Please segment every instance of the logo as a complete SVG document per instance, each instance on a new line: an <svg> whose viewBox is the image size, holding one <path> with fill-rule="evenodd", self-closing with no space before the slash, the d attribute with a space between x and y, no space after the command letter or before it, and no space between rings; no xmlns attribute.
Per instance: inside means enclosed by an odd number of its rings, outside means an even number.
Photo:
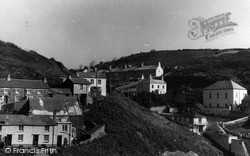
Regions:
<svg viewBox="0 0 250 156"><path fill-rule="evenodd" d="M231 21L229 17L231 15L230 11L229 13L222 14L206 19L205 19L201 17L191 19L188 24L191 29L188 33L188 37L193 40L200 39L198 38L205 37L206 40L210 40L222 35L228 34L234 32L234 27L238 25L237 24Z"/></svg>

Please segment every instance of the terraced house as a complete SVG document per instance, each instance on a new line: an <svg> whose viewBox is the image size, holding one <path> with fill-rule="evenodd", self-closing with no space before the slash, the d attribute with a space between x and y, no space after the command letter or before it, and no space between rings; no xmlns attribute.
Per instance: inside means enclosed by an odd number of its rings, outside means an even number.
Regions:
<svg viewBox="0 0 250 156"><path fill-rule="evenodd" d="M36 97L40 98L43 97L47 96L47 95L49 88L46 79L44 81L40 80L36 80L20 79L12 79L9 74L7 78L0 78L0 105L13 102L23 100L21 99L26 99Z"/></svg>

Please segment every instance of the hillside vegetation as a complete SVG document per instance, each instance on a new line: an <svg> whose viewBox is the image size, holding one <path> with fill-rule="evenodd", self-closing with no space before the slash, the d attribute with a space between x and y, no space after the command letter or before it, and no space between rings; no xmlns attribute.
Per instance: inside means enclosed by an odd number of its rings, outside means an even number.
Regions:
<svg viewBox="0 0 250 156"><path fill-rule="evenodd" d="M175 88L183 84L195 88L202 88L207 86L218 80L231 79L245 86L250 86L250 49L227 49L223 50L215 49L185 49L183 50L164 50L158 51L152 50L149 52L143 52L120 58L120 59L102 63L97 65L98 69L108 69L110 65L114 68L115 67L124 67L125 64L133 66L140 66L142 61L146 65L157 65L159 60L164 68L165 75L166 73L165 80L169 83L168 89Z"/></svg>
<svg viewBox="0 0 250 156"><path fill-rule="evenodd" d="M14 44L12 43L7 42L7 43L0 41L0 77L7 77L8 73L9 75L10 73L12 78L17 78L38 79L43 79L46 77L50 85L55 85L60 81L58 77L63 76L69 74L69 72L64 66L62 63L57 61L53 58L49 59L41 55L34 51L26 51L20 48Z"/></svg>
<svg viewBox="0 0 250 156"><path fill-rule="evenodd" d="M190 152L194 152L199 155L214 155L212 156L220 155L220 152L202 137L190 132L185 128L170 121L163 117L151 112L147 109L140 106L136 103L126 98L116 97L109 97L94 105L88 113L84 115L84 120L90 121L99 124L105 124L107 135L101 138L86 144L81 145L77 145L59 150L58 155L148 155L152 156L157 155L161 155L165 152L175 152L178 150L186 153ZM80 121L83 119L75 119L72 123L77 123L76 127L80 127Z"/></svg>

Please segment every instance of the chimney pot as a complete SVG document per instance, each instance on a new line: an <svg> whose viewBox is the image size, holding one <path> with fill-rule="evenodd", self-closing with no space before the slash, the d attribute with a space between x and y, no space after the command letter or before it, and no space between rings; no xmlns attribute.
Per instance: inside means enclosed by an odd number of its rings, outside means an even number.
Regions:
<svg viewBox="0 0 250 156"><path fill-rule="evenodd" d="M161 62L158 62L158 67L161 67Z"/></svg>
<svg viewBox="0 0 250 156"><path fill-rule="evenodd" d="M11 81L10 73L9 75L8 73L7 81Z"/></svg>

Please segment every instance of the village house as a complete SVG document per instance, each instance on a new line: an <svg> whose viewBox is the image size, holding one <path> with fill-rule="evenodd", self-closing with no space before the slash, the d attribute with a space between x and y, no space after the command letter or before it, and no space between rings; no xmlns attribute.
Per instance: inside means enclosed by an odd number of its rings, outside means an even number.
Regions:
<svg viewBox="0 0 250 156"><path fill-rule="evenodd" d="M144 78L144 75L142 75L142 79L137 83L136 89L137 93L144 92L152 92L158 94L163 94L167 93L167 85L165 81L163 80L163 76L161 80L155 79L154 80L150 74L149 78Z"/></svg>
<svg viewBox="0 0 250 156"><path fill-rule="evenodd" d="M93 72L89 72L85 70L86 71L81 72L77 72L76 74L78 78L83 78L87 80L91 83L88 91L89 93L91 90L91 88L95 87L99 89L101 93L101 95L106 96L106 78L105 74L101 73L103 72L98 72L97 70Z"/></svg>
<svg viewBox="0 0 250 156"><path fill-rule="evenodd" d="M81 105L85 105L87 104L88 96L87 96L89 92L91 83L87 80L83 78L74 78L70 76L62 83L61 87L62 86L64 88L69 88L72 93L72 96L78 97L76 98L80 101Z"/></svg>
<svg viewBox="0 0 250 156"><path fill-rule="evenodd" d="M40 146L44 145L48 147L55 146L61 146L65 144L70 144L69 140L72 140L72 136L76 136L70 131L72 131L71 126L70 124L65 124L59 123L52 119L47 116L29 116L13 114L0 114L0 133L1 141L5 143L6 146L10 146L17 147L21 145L24 147L29 147Z"/></svg>
<svg viewBox="0 0 250 156"><path fill-rule="evenodd" d="M219 81L203 89L203 104L205 108L204 109L205 113L220 115L224 115L229 113L229 111L234 110L240 103L241 105L242 100L247 94L247 89L234 82L230 80L231 81Z"/></svg>
<svg viewBox="0 0 250 156"><path fill-rule="evenodd" d="M206 117L201 115L202 114L194 113L188 113L184 114L171 114L166 115L166 116L180 124L186 126L190 128L190 132L191 131L200 135L206 131L208 124Z"/></svg>
<svg viewBox="0 0 250 156"><path fill-rule="evenodd" d="M163 75L163 69L160 62L159 61L158 66L150 65L145 66L143 62L142 62L140 67L129 67L129 66L125 64L124 68L112 68L110 65L108 72L107 70L106 75L108 83L109 84L113 85L114 84L128 82L132 80L136 80L140 79L141 75L144 74L144 75L147 79L151 75L154 77L159 77Z"/></svg>
<svg viewBox="0 0 250 156"><path fill-rule="evenodd" d="M46 78L44 81L40 80L36 80L18 79L12 79L9 74L7 78L8 79L1 78L0 81L0 106L3 104L12 102L19 101L26 98L26 99L36 97L43 97L47 96L49 87L47 83Z"/></svg>

